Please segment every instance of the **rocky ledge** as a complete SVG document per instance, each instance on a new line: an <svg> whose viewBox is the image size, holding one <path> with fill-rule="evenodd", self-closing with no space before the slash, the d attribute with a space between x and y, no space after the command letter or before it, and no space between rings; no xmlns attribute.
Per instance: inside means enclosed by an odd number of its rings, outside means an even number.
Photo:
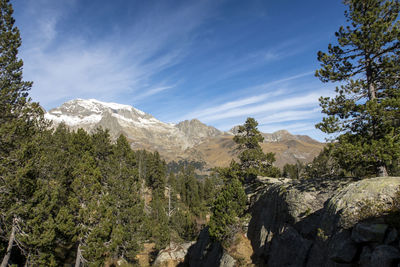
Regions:
<svg viewBox="0 0 400 267"><path fill-rule="evenodd" d="M252 259L253 264L257 266L357 266L398 266L400 259L399 229L400 225L399 201L400 177L382 177L355 181L350 179L330 180L300 180L259 178L259 183L252 188L248 188L250 201L249 211L251 215L251 219L247 227L247 237L250 241L253 250ZM209 262L218 263L219 266L240 266L240 261L226 251L219 245L210 243L207 234L203 232L199 237L198 242L190 248L186 260L189 266L207 266L205 262L198 261L200 258ZM231 257L230 261L222 260Z"/></svg>

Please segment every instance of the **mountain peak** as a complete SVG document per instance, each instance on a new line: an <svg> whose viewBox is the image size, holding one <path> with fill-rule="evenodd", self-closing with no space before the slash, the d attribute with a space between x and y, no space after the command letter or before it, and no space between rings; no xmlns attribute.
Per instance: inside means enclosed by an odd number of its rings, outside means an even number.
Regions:
<svg viewBox="0 0 400 267"><path fill-rule="evenodd" d="M221 135L224 133L211 126L208 126L197 119L193 119L191 120L186 120L181 122L176 125L175 126L187 136L193 140L197 143L201 141L203 139L208 137L212 137Z"/></svg>
<svg viewBox="0 0 400 267"><path fill-rule="evenodd" d="M82 99L78 98L73 100L68 101L61 106L60 108L64 106L78 106L94 112L98 112L102 109L108 108L114 110L126 110L130 111L132 110L141 115L145 115L146 113L133 107L133 106L121 104L110 102L106 102L100 101L96 99Z"/></svg>
<svg viewBox="0 0 400 267"><path fill-rule="evenodd" d="M150 115L129 105L105 102L94 99L76 99L64 103L59 107L52 109L45 114L45 118L53 121L55 125L63 122L73 130L82 128L89 132L94 130L99 127L110 130L110 133L113 138L117 137L122 133L132 140L135 147L147 148L150 147L156 150L164 150L171 151L184 150L198 144L207 138L224 134L215 128L204 124L197 119L184 121L176 125L162 122Z"/></svg>

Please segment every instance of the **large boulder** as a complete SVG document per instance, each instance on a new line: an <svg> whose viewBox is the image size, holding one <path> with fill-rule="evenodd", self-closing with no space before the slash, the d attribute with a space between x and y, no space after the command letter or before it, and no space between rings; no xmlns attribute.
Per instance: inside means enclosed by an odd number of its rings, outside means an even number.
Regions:
<svg viewBox="0 0 400 267"><path fill-rule="evenodd" d="M352 183L335 193L329 201L325 210L322 225L327 232L333 231L337 228L342 228L347 229L352 227L359 222L369 218L376 218L382 216L391 211L393 207L395 195L399 191L400 183L400 177L379 177L375 178L366 179Z"/></svg>
<svg viewBox="0 0 400 267"><path fill-rule="evenodd" d="M351 182L351 180L340 180L336 181L324 180L299 180L268 178L259 178L259 182L265 185L259 189L257 193L252 196L251 203L251 209L252 218L249 224L248 232L248 236L252 243L255 254L255 258L260 258L267 262L270 255L277 255L280 253L276 245L272 246L274 236L278 236L285 231L281 231L288 225L292 225L290 232L292 236L299 236L304 240L309 240L313 239L317 230L324 207L325 202L330 199L336 190L345 186ZM298 232L295 235L293 231ZM293 257L291 260L296 261Z"/></svg>
<svg viewBox="0 0 400 267"><path fill-rule="evenodd" d="M348 179L336 180L318 180L296 181L285 179L262 178L258 180L264 184L252 197L250 210L252 215L248 230L248 236L251 241L255 253L253 257L258 264L272 266L342 266L358 264L369 264L382 255L390 255L385 258L398 262L392 250L384 249L374 250L384 244L397 244L398 237L397 232L393 227L389 226L385 216L392 212L394 207L394 200L400 187L400 177L380 177L356 181Z"/></svg>
<svg viewBox="0 0 400 267"><path fill-rule="evenodd" d="M155 267L156 266L176 266L180 263L184 262L185 258L186 255L188 250L195 242L189 242L180 244L174 243L172 242L171 244L164 249L159 252L154 262Z"/></svg>
<svg viewBox="0 0 400 267"><path fill-rule="evenodd" d="M355 242L351 240L350 235L351 235L350 231L346 230L341 230L341 231L335 234L332 239L330 243L329 252L330 253L329 258L332 261L336 263L350 263L355 259L357 252L357 246Z"/></svg>

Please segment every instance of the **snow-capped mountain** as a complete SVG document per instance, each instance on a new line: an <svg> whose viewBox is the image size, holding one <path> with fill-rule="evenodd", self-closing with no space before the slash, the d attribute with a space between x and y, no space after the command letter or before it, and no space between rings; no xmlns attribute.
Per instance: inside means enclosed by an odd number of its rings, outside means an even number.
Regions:
<svg viewBox="0 0 400 267"><path fill-rule="evenodd" d="M45 114L45 118L53 121L56 125L63 122L71 129L75 129L82 128L90 132L99 127L110 130L110 133L113 138L123 134L131 141L134 148L149 148L162 151L183 151L196 145L209 137L224 134L215 128L202 124L199 120L186 121L176 124L165 123L158 120L151 115L137 109L131 106L114 103L107 103L92 99L87 100L77 99L65 103L59 107L51 110Z"/></svg>
<svg viewBox="0 0 400 267"><path fill-rule="evenodd" d="M232 139L237 130L237 126L228 132L223 132L213 127L204 124L196 119L188 120L175 124L161 122L151 115L128 105L102 102L94 99L85 100L77 99L66 102L59 107L52 109L44 115L46 119L53 121L54 127L63 122L72 130L82 128L90 133L99 127L109 130L112 138L116 138L121 134L126 136L134 149L147 149L153 151L157 150L166 160L177 160L184 159L207 162L209 166L225 166L236 156L238 152ZM265 139L262 147L265 152L276 152L276 165L281 167L286 163L294 163L298 160L309 163L319 152L324 145L307 136L293 135L284 130L270 134L262 133Z"/></svg>

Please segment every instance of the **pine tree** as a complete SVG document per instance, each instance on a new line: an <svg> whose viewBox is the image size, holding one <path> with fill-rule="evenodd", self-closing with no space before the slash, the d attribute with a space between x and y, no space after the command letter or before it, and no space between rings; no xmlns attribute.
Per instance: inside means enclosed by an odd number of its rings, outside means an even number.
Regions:
<svg viewBox="0 0 400 267"><path fill-rule="evenodd" d="M226 184L216 198L213 205L212 212L212 216L209 224L209 228L210 236L214 238L215 240L229 243L230 240L237 231L240 226L239 223L239 217L243 212L246 204L247 198L242 185L240 181L236 177L228 183L230 184Z"/></svg>
<svg viewBox="0 0 400 267"><path fill-rule="evenodd" d="M110 167L106 174L106 186L109 193L109 203L106 204L112 208L112 230L109 248L110 256L114 259L124 258L130 262L134 261L136 255L144 238L143 225L145 219L143 213L144 207L139 192L140 185L136 159L134 153L131 149L127 140L122 134L117 140L113 148L112 153L109 157L106 164Z"/></svg>
<svg viewBox="0 0 400 267"><path fill-rule="evenodd" d="M43 113L37 103L32 103L28 95L32 83L23 81L22 72L23 61L17 58L19 48L21 44L21 40L18 28L14 26L13 9L8 0L0 0L0 227L2 230L0 234L8 243L1 265L3 267L7 265L11 255L11 251L16 242L20 242L20 230L24 222L23 214L27 208L26 204L28 200L33 194L35 185L35 177L31 165L32 161L30 161L33 153L30 150L33 144L30 139L38 130L38 126L41 122L41 116Z"/></svg>
<svg viewBox="0 0 400 267"><path fill-rule="evenodd" d="M295 164L285 164L283 168L283 171L282 176L285 177L292 179L298 179L302 178L302 175L305 167L303 163L298 160L297 160Z"/></svg>
<svg viewBox="0 0 400 267"><path fill-rule="evenodd" d="M336 88L336 96L332 98L328 97L320 98L321 111L327 115L316 127L327 133L340 133L334 154L343 168L351 170L358 166L362 168L369 174L388 175L387 168L397 164L400 157L400 91L399 87L400 75L400 22L398 18L400 7L400 2L396 0L344 0L348 8L345 15L349 23L346 27L341 26L336 34L337 40L337 45L329 44L327 53L318 52L318 59L321 63L321 68L315 72L322 82L339 82L343 85Z"/></svg>
<svg viewBox="0 0 400 267"><path fill-rule="evenodd" d="M109 206L107 204L107 195L101 183L102 176L100 170L96 165L94 158L90 155L90 151L85 151L80 161L76 166L72 174L74 178L71 185L72 193L69 200L70 209L74 212L74 217L76 228L76 261L79 267L81 262L88 262L95 265L105 259L104 253L108 250L105 244L111 231L110 212Z"/></svg>
<svg viewBox="0 0 400 267"><path fill-rule="evenodd" d="M244 177L248 181L254 181L258 175L262 175L275 177L280 175L280 170L272 165L275 160L275 153L269 153L265 154L262 149L259 143L262 143L264 139L263 137L257 128L258 124L254 118L247 118L245 124L239 127L238 131L233 140L237 143L240 151L241 151L239 155L240 163L239 165Z"/></svg>

